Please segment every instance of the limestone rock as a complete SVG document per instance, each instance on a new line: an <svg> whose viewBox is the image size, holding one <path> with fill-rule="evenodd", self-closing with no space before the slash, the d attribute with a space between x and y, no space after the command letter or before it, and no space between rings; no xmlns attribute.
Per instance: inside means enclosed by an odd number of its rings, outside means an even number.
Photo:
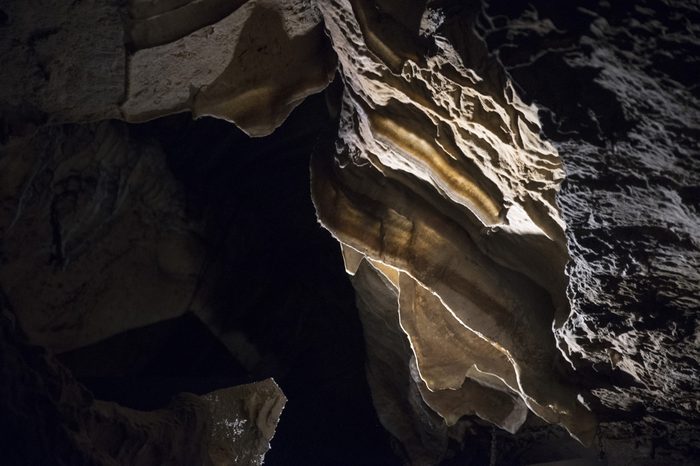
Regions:
<svg viewBox="0 0 700 466"><path fill-rule="evenodd" d="M54 123L91 121L110 118L141 122L173 113L191 111L195 117L207 115L227 119L254 137L270 134L306 96L322 91L335 75L335 56L326 39L315 3L311 1L237 0L201 0L154 2L148 0L81 2L60 1L41 4L12 1L2 10L7 18L0 44L3 68L14 70L0 77L0 109L10 121L30 117L38 121L49 120Z"/></svg>
<svg viewBox="0 0 700 466"><path fill-rule="evenodd" d="M436 296L405 273L400 274L399 314L401 326L409 338L414 355L411 365L411 373L426 403L446 420L447 425L454 425L463 415L476 415L482 419L513 433L521 427L527 417L527 406L518 395L518 387L513 368L503 353L494 349L489 342L464 327L447 309Z"/></svg>
<svg viewBox="0 0 700 466"><path fill-rule="evenodd" d="M133 141L121 123L61 124L116 118L138 123L180 111L226 119L253 137L271 134L303 99L326 88L336 74L337 103L328 92L329 107L338 113L337 138L317 143L311 165L311 192L320 223L337 239L356 292L367 347L367 376L381 423L402 443L406 461L433 465L449 457L471 427L487 422L511 433L513 442L531 442L539 422L559 425L585 444L597 440L615 464L684 464L696 457L700 353L698 348L700 195L698 63L700 8L691 2L645 0L633 3L590 0L553 6L544 1L250 0L154 0L61 2L6 2L1 11L0 64L15 71L0 77L3 152L0 156L1 282L30 340L60 351L97 341L117 331L178 315L189 308L203 260L197 226L186 220L178 191L155 144ZM77 443L96 444L98 459L152 463L164 454L147 445L174 445L187 434L199 440L178 453L185 462L260 462L284 401L272 382L197 398L184 396L167 410L142 414L91 400L53 361L38 358L8 335L7 351L35 386L26 399L46 398L40 379L53 381L48 420L68 426L53 437L40 427L38 443L69 446L60 454L70 462L86 452ZM229 347L249 344L228 328ZM123 431L102 436L103 430L116 425ZM217 321L204 310L204 320L213 327Z"/></svg>
<svg viewBox="0 0 700 466"><path fill-rule="evenodd" d="M158 146L135 140L122 123L105 122L90 126L69 125L49 127L9 141L0 159L0 232L2 236L0 280L22 326L34 344L41 344L55 351L64 351L86 345L123 331L180 315L188 310L203 260L203 246L197 232L197 225L185 218L183 192L166 168L164 155Z"/></svg>
<svg viewBox="0 0 700 466"><path fill-rule="evenodd" d="M433 464L441 460L447 453L449 436L448 427L423 400L411 376L409 366L412 351L401 329L396 311L397 305L397 288L390 282L391 269L377 269L364 260L352 280L357 292L357 304L363 326L367 353L367 377L372 393L373 402L379 418L387 430L404 445L406 458L416 464Z"/></svg>
<svg viewBox="0 0 700 466"><path fill-rule="evenodd" d="M638 413L634 417L645 416L648 424L672 417L697 420L700 412L697 399L700 359L698 340L700 225L697 188L700 182L700 153L696 136L700 125L700 97L694 80L700 49L697 39L699 6L682 2L645 2L621 5L590 1L585 9L568 7L553 12L541 1L528 5L493 3L486 15L500 18L499 23L484 21L485 37L528 97L540 106L545 120L544 134L550 138L563 160L567 177L558 199L567 228L570 317L556 333L564 352L579 370L591 369L593 392L605 407ZM543 76L553 73L573 84L565 90L542 86Z"/></svg>
<svg viewBox="0 0 700 466"><path fill-rule="evenodd" d="M287 400L272 378L261 382L216 391L201 397L207 403L213 426L211 435L212 443L209 453L213 463L217 465L236 464L262 465L274 434L277 424Z"/></svg>
<svg viewBox="0 0 700 466"><path fill-rule="evenodd" d="M569 312L564 293L565 240L554 197L564 174L555 148L540 138L540 125L535 107L524 105L498 63L488 58L485 47L471 29L476 11L466 8L438 26L439 33L427 36L425 18L440 17L421 7L397 9L388 1L378 14L368 2L325 2L321 8L337 56L345 86L335 160L319 154L312 163L312 193L320 221L343 244L372 262L389 266L427 290L455 321L450 324L462 334L482 339L481 352L469 358L495 361L488 370L473 364L472 376L483 381L491 376L504 391L512 390L537 416L563 425L581 440L590 441L595 429L594 417L577 400L578 391L566 383L554 369L558 353L552 330L553 322L563 322ZM423 338L415 327L411 336L419 372L429 387L439 387L420 367L426 363ZM466 349L460 340L449 340L436 344L443 358L448 354L457 360ZM441 382L453 390L461 386L466 376L465 363L447 369L453 380ZM357 262L357 256L347 264L351 271ZM410 305L402 318L411 319Z"/></svg>
<svg viewBox="0 0 700 466"><path fill-rule="evenodd" d="M166 408L148 412L129 409L113 403L94 401L90 395L57 360L44 350L27 344L15 327L13 315L3 300L0 318L1 350L0 404L3 414L1 421L4 434L2 439L3 461L9 464L103 465L122 464L140 465L165 464L208 464L212 465L261 464L286 400L277 385L270 379L259 383L215 391L202 397L182 393Z"/></svg>
<svg viewBox="0 0 700 466"><path fill-rule="evenodd" d="M121 107L123 118L134 123L171 113L191 110L195 117L206 115L226 119L253 136L264 136L276 129L305 97L323 90L335 74L335 57L325 38L319 15L313 2L255 0L251 1L192 1L182 5L176 4L166 11L148 9L142 5L151 3L134 1L131 6L130 36L135 50L129 57L127 98Z"/></svg>

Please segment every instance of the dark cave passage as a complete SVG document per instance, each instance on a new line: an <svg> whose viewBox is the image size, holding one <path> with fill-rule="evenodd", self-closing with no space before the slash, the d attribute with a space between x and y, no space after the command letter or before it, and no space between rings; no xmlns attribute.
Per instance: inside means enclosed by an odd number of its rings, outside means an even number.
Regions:
<svg viewBox="0 0 700 466"><path fill-rule="evenodd" d="M206 294L214 315L215 325L222 333L243 341L248 353L242 365L194 313L134 330L62 355L61 359L98 399L113 401L136 409L153 409L164 406L180 391L202 394L224 387L274 377L288 399L265 464L383 464L399 464L391 449L389 434L381 427L372 404L364 370L364 343L352 288L345 273L337 243L318 225L309 193L309 155L330 122L322 96L308 99L273 136L253 140L227 122L208 118L192 121L189 114L177 115L130 127L130 134L137 139L155 141L163 147L171 170L184 187L188 216L206 225L207 258L201 272L199 294Z"/></svg>

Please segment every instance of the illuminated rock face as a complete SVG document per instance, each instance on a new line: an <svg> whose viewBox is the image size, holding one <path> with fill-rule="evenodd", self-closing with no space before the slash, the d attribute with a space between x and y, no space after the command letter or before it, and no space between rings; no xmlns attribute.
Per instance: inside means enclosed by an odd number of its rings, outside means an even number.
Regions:
<svg viewBox="0 0 700 466"><path fill-rule="evenodd" d="M195 116L212 116L228 120L252 136L264 136L275 130L304 98L325 88L335 73L335 59L325 37L318 12L311 1L281 1L259 0L160 2L133 0L129 7L128 43L133 49L128 59L126 99L120 106L121 115L126 121L139 122L170 113L189 111Z"/></svg>
<svg viewBox="0 0 700 466"><path fill-rule="evenodd" d="M48 2L44 5L9 2L4 11L10 20L0 41L4 67L13 70L0 78L3 107L18 112L12 117L27 116L56 123L118 118L132 122L141 122L169 114L190 111L195 116L213 116L231 121L249 134L259 137L271 133L306 96L324 90L335 72L335 59L324 34L319 14L312 1L278 1L264 0L242 1L203 0L154 2L149 0L115 1L106 0L95 5L67 2Z"/></svg>
<svg viewBox="0 0 700 466"><path fill-rule="evenodd" d="M667 40L655 46L647 37L661 35L654 17L668 12L660 5L649 4L646 9L614 15L601 8L591 14L589 30L579 36L569 32L567 40L596 44L594 52L580 51L562 59L568 73L584 73L600 67L593 90L609 99L605 108L589 102L591 116L601 123L585 137L569 138L555 133L556 145L566 162L568 181L559 198L568 227L568 243L573 260L567 268L570 278L569 291L573 313L558 334L573 357L587 359L589 363L610 365L632 376L636 382L672 391L661 399L652 401L647 393L628 387L601 394L607 405L630 408L635 402L680 413L689 407L685 392L700 390L693 366L700 356L696 341L699 273L697 187L700 182L700 158L690 133L700 128L700 101L696 91L683 87L684 75L665 65L661 57L669 53L665 60L698 54L699 47L683 23L668 25ZM624 33L641 57L628 56L618 45ZM667 13L678 18L699 15L697 7ZM603 257L590 255L588 249L610 251ZM639 24L633 33L624 32L632 24ZM521 70L521 79L528 80L528 70ZM659 359L658 350L663 347L663 360Z"/></svg>
<svg viewBox="0 0 700 466"><path fill-rule="evenodd" d="M474 12L465 9L448 20L424 8L393 10L389 1L383 14L366 2L326 2L321 8L345 84L336 155L318 154L312 163L312 194L321 223L341 242L350 274L362 263L386 276L399 321L410 342L424 400L451 425L464 414L474 414L513 433L524 422L527 408L548 422L559 423L582 441L590 441L596 425L593 416L577 400L577 392L553 371L558 354L552 328L563 323L569 312L564 296L566 252L562 221L553 200L564 175L556 149L542 140L536 110L523 104L497 63L489 59L483 45L470 30ZM380 293L361 283L356 286L360 301L365 294ZM442 34L430 35L428 31L439 27ZM369 344L368 353L383 351ZM370 326L365 333L383 330Z"/></svg>

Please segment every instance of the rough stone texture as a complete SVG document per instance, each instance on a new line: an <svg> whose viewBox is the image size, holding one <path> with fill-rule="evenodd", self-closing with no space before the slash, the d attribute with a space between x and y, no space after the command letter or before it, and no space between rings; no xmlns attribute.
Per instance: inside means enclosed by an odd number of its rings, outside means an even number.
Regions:
<svg viewBox="0 0 700 466"><path fill-rule="evenodd" d="M547 122L543 131L553 142L563 161L568 176L558 199L566 224L570 262L567 268L571 314L557 335L568 358L579 368L592 368L593 392L607 408L630 411L648 427L661 424L660 432L691 421L684 438L697 446L697 424L700 413L698 398L700 355L698 313L700 309L700 212L698 208L700 177L700 97L697 84L700 45L698 41L700 8L690 3L657 1L609 3L590 1L580 7L562 6L554 10L537 2L527 5L492 3L486 15L495 19L484 22L485 36L527 97L539 105ZM554 74L572 84L565 89L546 85L546 77Z"/></svg>
<svg viewBox="0 0 700 466"><path fill-rule="evenodd" d="M184 393L175 398L167 408L147 412L128 409L112 403L96 401L89 394L54 357L41 348L29 345L15 326L14 316L3 297L0 321L2 359L0 383L0 397L3 463L12 464L99 465L128 464L132 465L177 464L227 465L239 459L247 464L261 464L286 399L272 379L255 384L215 391L203 397Z"/></svg>
<svg viewBox="0 0 700 466"><path fill-rule="evenodd" d="M630 440L631 433L615 435L619 418L638 419L647 446L614 457L617 463L636 462L653 451L651 462L690 461L697 448L698 292L698 121L697 87L690 76L697 65L697 7L653 2L641 5L588 2L555 8L493 3L485 13L473 5L444 2L410 8L390 2L327 2L322 9L345 84L335 167L319 160L313 167L316 180L314 196L320 220L344 246L347 271L357 270L363 257L407 274L432 293L463 326L503 350L513 363L518 383L513 383L502 369L489 371L502 387L514 389L525 399L551 396L527 382L528 371L545 381L552 359L539 357L533 342L544 343L553 329L558 347L574 371L567 376L581 384L586 404L603 416L602 437ZM435 391L443 382L456 389L468 364L451 353L465 345L448 339L430 348L431 333L441 333L425 325L403 326L411 340L419 377ZM520 293L517 302L537 302L536 292L499 266L522 273L549 292L556 309L538 324L534 309L513 312L533 320L515 325L531 334L509 333L494 312L505 293ZM564 240L556 212L542 208L552 197L530 198L535 193L557 191L559 157L563 157L568 179L558 199L568 231ZM543 129L537 117L527 117L532 126L509 124L536 109L518 101L518 92L545 109ZM514 78L514 86L482 48L479 36L470 32L474 25ZM681 425L690 430L671 449L657 446L663 431L682 432ZM556 248L565 244L572 259L565 272ZM433 351L437 361L452 361L439 373L429 359ZM489 291L489 281L497 282L508 276L499 293ZM478 269L478 280L465 273L460 283L452 274ZM530 401L529 408L550 422L554 420ZM570 280L564 302L559 288L567 276ZM483 252L499 265L493 270L479 253ZM474 303L489 310L488 317L474 312ZM477 379L483 363L474 365L471 377ZM479 159L490 143L494 156ZM538 231L553 243L535 240ZM577 428L572 421L561 420L571 431ZM501 131L513 136L490 139ZM450 229L453 221L464 231Z"/></svg>
<svg viewBox="0 0 700 466"><path fill-rule="evenodd" d="M335 157L317 155L312 163L312 193L321 223L352 253L361 255L373 266L388 266L406 278L406 296L412 295L413 284L435 298L412 305L411 298L399 299L397 309L406 323L422 313L441 312L455 338L442 340L438 329L423 326L408 328L419 376L430 390L462 390L462 405L456 409L447 392L441 395L454 412L437 409L447 420L472 412L514 432L526 419L521 403L548 422L561 424L582 441L592 441L596 420L580 402L579 392L555 370L558 353L551 325L563 322L569 312L565 297L565 243L562 223L553 200L563 174L555 149L540 138L536 108L523 104L498 63L487 55L486 47L472 31L478 9L468 5L455 9L447 17L431 7L399 8L398 3L382 2L378 10L369 2L332 1L324 3L321 10L339 60L339 67L345 86L339 126ZM445 363L442 376L431 372L430 352ZM494 404L492 390L500 391L504 402ZM466 395L479 387L484 396ZM398 296L405 296L401 283L397 281ZM346 262L351 271L360 258ZM425 422L425 436L434 427ZM429 405L439 406L431 393ZM504 403L513 409L503 413Z"/></svg>
<svg viewBox="0 0 700 466"><path fill-rule="evenodd" d="M201 397L207 405L212 424L211 437L213 445L209 447L209 454L213 463L222 465L237 464L262 465L266 453L269 449L280 416L287 400L272 378L261 382L216 391Z"/></svg>
<svg viewBox="0 0 700 466"><path fill-rule="evenodd" d="M109 118L141 122L173 113L191 111L195 117L207 115L231 121L250 135L263 136L273 132L307 96L323 90L334 77L335 57L326 40L314 1L260 0L240 1L198 0L167 2L112 0L92 2L59 1L34 3L12 1L2 6L5 20L0 45L2 68L14 70L0 77L0 109L8 122L29 118L54 123L92 121Z"/></svg>
<svg viewBox="0 0 700 466"><path fill-rule="evenodd" d="M2 236L0 282L13 305L19 322L33 343L43 345L55 351L64 351L86 345L125 330L181 315L190 308L204 254L196 224L186 218L182 190L168 171L164 155L157 145L145 145L132 139L124 123L104 122L94 125L67 125L46 127L11 138L4 147L0 161L0 232Z"/></svg>
<svg viewBox="0 0 700 466"><path fill-rule="evenodd" d="M4 119L11 121L29 117L41 120L48 119L52 122L80 121L119 116L118 105L125 95L126 53L124 46L124 30L121 19L125 12L123 0L108 0L96 2L42 0L34 2L15 1L3 2L0 8L3 14L0 38L0 69L5 70L0 75L0 110Z"/></svg>

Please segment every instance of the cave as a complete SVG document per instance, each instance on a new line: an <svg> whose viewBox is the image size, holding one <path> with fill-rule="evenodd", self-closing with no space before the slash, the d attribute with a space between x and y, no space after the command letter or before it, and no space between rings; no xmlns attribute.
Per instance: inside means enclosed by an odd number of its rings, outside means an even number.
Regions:
<svg viewBox="0 0 700 466"><path fill-rule="evenodd" d="M141 144L155 143L165 151L168 169L183 186L187 213L205 225L206 258L197 276L198 283L211 284L212 290L193 291L207 294L219 338L192 312L147 326L129 330L93 344L57 355L59 360L100 400L112 401L133 409L152 410L165 406L180 391L202 395L218 389L273 378L289 400L275 432L275 448L266 455L265 464L399 464L391 450L388 436L375 415L364 373L364 345L352 288L346 277L337 243L318 225L309 193L309 158L319 137L330 128L324 98L312 95L270 137L253 139L229 123L208 117L193 121L189 115L177 115L129 126L128 134ZM231 338L241 346L234 357L221 340Z"/></svg>
<svg viewBox="0 0 700 466"><path fill-rule="evenodd" d="M0 465L418 465L559 466L694 465L700 463L700 90L700 7L693 1L669 0L569 2L474 0L8 0L0 5L0 439Z"/></svg>

